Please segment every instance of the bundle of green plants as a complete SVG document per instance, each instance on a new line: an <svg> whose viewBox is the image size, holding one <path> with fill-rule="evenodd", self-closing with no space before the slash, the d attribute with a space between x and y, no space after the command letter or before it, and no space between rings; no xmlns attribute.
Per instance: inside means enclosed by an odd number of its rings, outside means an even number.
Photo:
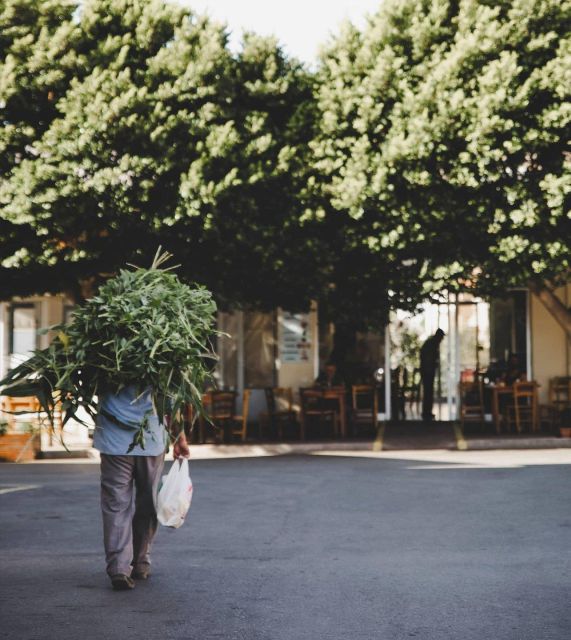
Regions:
<svg viewBox="0 0 571 640"><path fill-rule="evenodd" d="M161 423L169 415L172 433L179 433L188 407L193 408L192 415L197 416L202 412L201 391L210 378L216 356L210 343L215 334L215 303L210 292L205 287L186 285L168 268L162 266L172 256L159 250L150 268L125 269L104 284L95 295L76 310L70 323L49 328L56 334L48 348L36 350L30 358L9 372L0 383L1 394L11 396L36 396L52 427L56 410L61 410L63 426L71 419L81 420L82 409L95 420L98 410L98 399L106 393L116 393L130 385L136 385L142 394L147 388L151 391L154 407ZM145 445L146 419L137 428L132 445Z"/></svg>

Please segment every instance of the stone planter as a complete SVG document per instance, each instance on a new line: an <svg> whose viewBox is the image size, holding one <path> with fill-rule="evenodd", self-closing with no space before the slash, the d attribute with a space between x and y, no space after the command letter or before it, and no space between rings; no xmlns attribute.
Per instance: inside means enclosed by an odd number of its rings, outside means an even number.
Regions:
<svg viewBox="0 0 571 640"><path fill-rule="evenodd" d="M22 462L34 460L37 456L40 450L40 438L39 434L21 433L7 433L0 436L0 460L11 462Z"/></svg>

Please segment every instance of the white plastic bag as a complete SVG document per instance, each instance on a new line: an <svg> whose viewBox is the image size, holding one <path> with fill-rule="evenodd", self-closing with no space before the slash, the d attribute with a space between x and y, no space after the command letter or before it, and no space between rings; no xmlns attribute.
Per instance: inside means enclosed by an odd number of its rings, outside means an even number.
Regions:
<svg viewBox="0 0 571 640"><path fill-rule="evenodd" d="M158 520L162 525L175 528L179 528L183 523L191 504L193 489L192 481L190 477L188 459L181 458L174 461L168 474L163 477L162 485L158 493L157 502L157 514Z"/></svg>

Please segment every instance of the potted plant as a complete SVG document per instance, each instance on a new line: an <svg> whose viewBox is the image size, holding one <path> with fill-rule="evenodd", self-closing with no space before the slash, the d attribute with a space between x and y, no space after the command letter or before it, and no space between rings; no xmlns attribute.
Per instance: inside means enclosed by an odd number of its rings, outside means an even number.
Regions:
<svg viewBox="0 0 571 640"><path fill-rule="evenodd" d="M29 461L35 459L40 450L40 438L38 428L32 423L22 423L18 424L18 429L10 430L9 423L4 420L0 420L0 460L11 462L18 462Z"/></svg>

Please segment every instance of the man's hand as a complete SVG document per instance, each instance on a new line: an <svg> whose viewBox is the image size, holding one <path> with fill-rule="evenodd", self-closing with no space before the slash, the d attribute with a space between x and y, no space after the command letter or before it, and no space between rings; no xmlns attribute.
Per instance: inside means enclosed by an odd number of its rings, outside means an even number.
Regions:
<svg viewBox="0 0 571 640"><path fill-rule="evenodd" d="M190 458L190 450L184 433L181 433L175 442L173 449L173 455L175 459L182 458Z"/></svg>

